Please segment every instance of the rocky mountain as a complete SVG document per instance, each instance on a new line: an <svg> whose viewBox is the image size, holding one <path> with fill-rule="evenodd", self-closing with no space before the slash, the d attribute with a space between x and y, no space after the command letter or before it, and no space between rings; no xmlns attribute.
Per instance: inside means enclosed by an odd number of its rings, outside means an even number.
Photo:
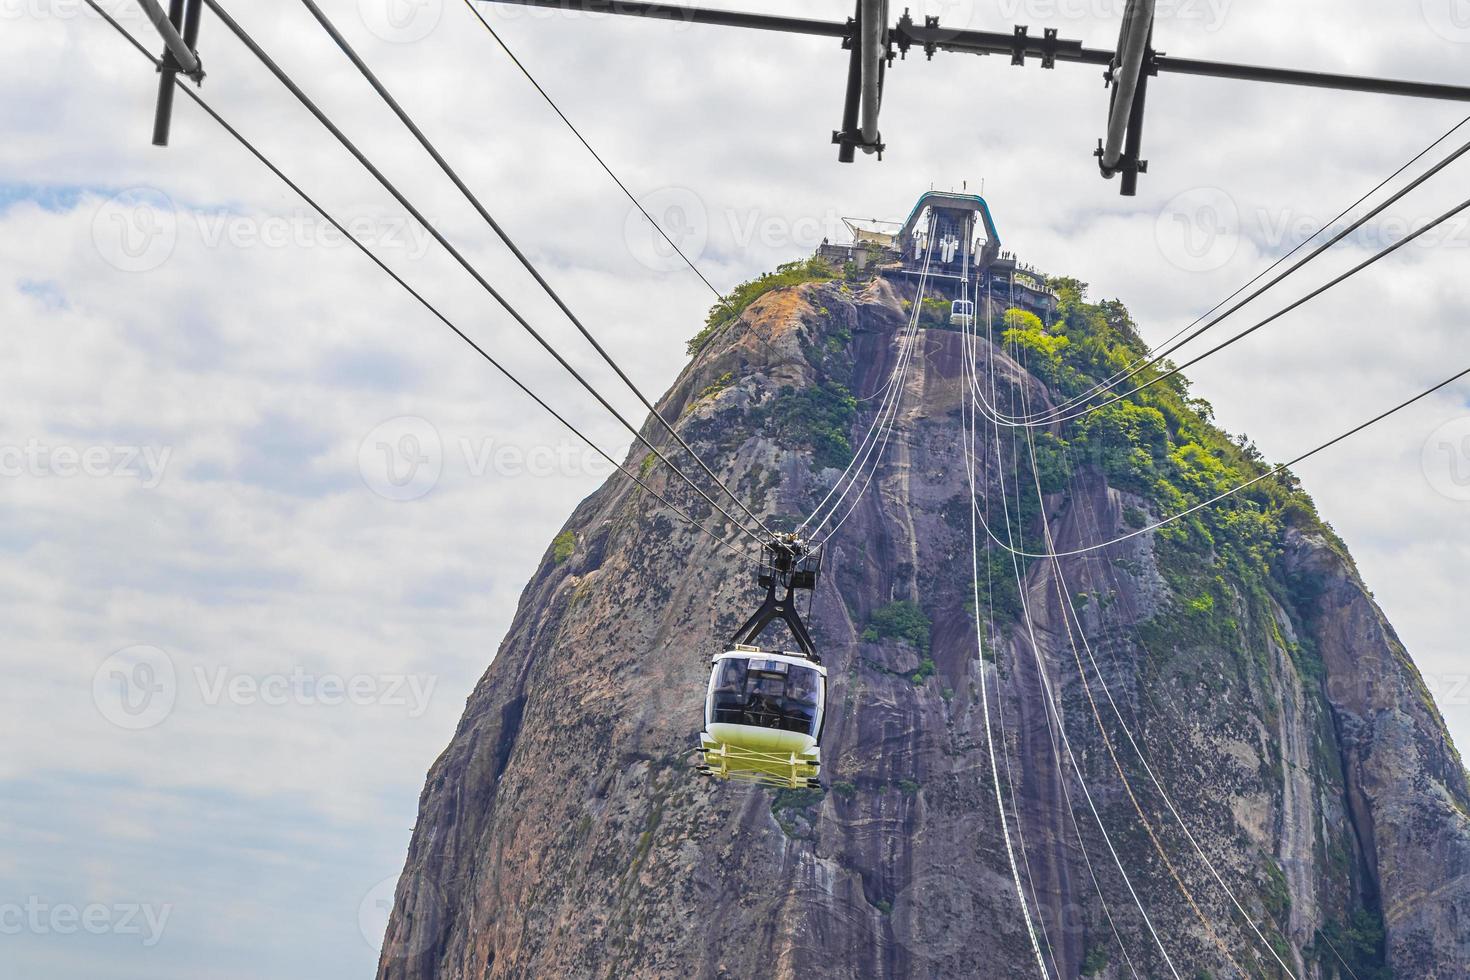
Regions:
<svg viewBox="0 0 1470 980"><path fill-rule="evenodd" d="M1046 967L1056 977L1470 977L1470 786L1428 691L1335 534L1288 475L1169 526L1057 561L1017 559L991 542L979 558L984 655L977 653L970 491L964 463L964 337L925 303L894 431L872 484L830 542L810 621L832 678L821 790L779 791L706 781L691 770L711 657L760 598L747 567L618 474L576 509L525 590L512 626L428 778L380 963L382 980L647 977L1036 977L1040 971L1011 870L1007 838ZM874 416L917 295L907 279L851 276L817 262L796 264L738 291L691 346L693 357L660 409L768 523L790 528L828 491ZM984 507L1001 540L1006 515L1025 552L1071 552L1150 524L1265 469L1252 445L1218 430L1180 376L1028 440L1013 429L981 460ZM1121 304L1086 302L1083 284L1059 279L1056 323L995 308L995 343L979 343L980 373L997 377L998 408L1015 414L1055 404L1134 361L1144 350ZM718 516L636 449L629 461L660 493L714 524Z"/></svg>

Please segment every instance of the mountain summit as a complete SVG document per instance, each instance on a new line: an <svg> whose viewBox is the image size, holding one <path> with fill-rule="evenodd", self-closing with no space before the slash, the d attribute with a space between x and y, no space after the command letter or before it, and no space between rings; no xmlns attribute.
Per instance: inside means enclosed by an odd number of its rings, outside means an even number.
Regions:
<svg viewBox="0 0 1470 980"><path fill-rule="evenodd" d="M429 775L382 955L381 979L530 977L1037 977L1037 950L1053 977L1470 977L1470 786L1427 689L1337 537L1288 473L1168 525L1083 552L1184 510L1268 469L1250 443L1222 433L1179 374L1096 411L1047 428L992 430L982 415L977 496L966 473L967 337L950 323L950 295L922 295L912 277L813 258L746 285L715 310L659 410L773 528L791 529L831 488L875 417L913 318L919 323L897 411L871 483L829 542L809 621L831 680L820 789L777 790L705 780L693 768L711 659L761 598L747 566L620 474L578 506L523 593L513 624ZM1120 303L1088 303L1082 283L1036 277L1026 302L991 293L972 352L999 411L1018 417L1072 400L1147 353ZM636 448L627 465L672 501L716 528L720 516ZM1019 552L1063 558L1016 557L971 527L980 518ZM677 448L651 425L644 432L674 459Z"/></svg>

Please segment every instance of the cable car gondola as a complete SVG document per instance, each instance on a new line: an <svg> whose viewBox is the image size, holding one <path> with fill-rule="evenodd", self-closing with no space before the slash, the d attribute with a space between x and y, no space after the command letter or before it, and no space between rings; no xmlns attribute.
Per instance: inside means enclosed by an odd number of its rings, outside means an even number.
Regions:
<svg viewBox="0 0 1470 980"><path fill-rule="evenodd" d="M955 300L951 306L950 325L968 328L974 325L975 306L972 300Z"/></svg>
<svg viewBox="0 0 1470 980"><path fill-rule="evenodd" d="M785 535L767 545L757 581L768 590L764 603L733 637L730 648L713 658L705 708L705 730L700 734L701 772L716 778L752 782L781 788L810 788L819 787L820 744L826 705L827 675L796 605L796 592L814 590L821 558L793 535ZM764 650L752 642L778 618L788 625L800 652Z"/></svg>

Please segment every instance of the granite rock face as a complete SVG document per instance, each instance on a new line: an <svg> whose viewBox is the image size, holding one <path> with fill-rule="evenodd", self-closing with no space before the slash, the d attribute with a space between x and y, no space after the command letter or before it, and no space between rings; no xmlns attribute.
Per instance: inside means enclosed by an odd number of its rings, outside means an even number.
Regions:
<svg viewBox="0 0 1470 980"><path fill-rule="evenodd" d="M759 599L747 567L619 475L581 504L566 525L577 543L568 558L549 549L451 742L429 773L378 972L383 980L647 977L721 978L1037 977L1031 931L1054 977L1245 976L1459 978L1470 976L1470 801L1465 772L1414 666L1341 549L1322 536L1288 529L1279 545L1291 602L1221 572L1220 595L1239 596L1240 643L1185 637L1169 625L1179 604L1151 533L1057 562L1018 563L1025 589L998 548L980 574L983 611L1007 574L1014 594L981 656L976 638L970 495L963 455L962 336L940 328L921 330L892 438L874 478L830 543L811 621L832 679L821 792L782 792L710 783L691 771L710 657ZM714 335L666 395L660 408L756 511L774 522L806 513L836 479L820 430L836 417L860 439L898 355L912 288L880 280L854 286L818 282L768 293ZM1150 506L1085 465L1041 498L995 463L983 460L984 507L999 535L1005 506L1025 518L1023 550L1065 552L1126 533ZM985 343L979 356L1013 404L1046 405L1047 385ZM932 624L925 642L870 630L876 610L913 602ZM657 467L646 470L650 484L713 525L719 517ZM1027 929L1008 854L1034 918ZM857 402L830 414L847 389Z"/></svg>

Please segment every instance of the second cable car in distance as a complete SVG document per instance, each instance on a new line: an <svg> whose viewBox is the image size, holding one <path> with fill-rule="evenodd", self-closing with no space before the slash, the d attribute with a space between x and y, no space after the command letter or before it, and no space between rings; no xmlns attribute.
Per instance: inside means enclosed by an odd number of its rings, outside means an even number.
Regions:
<svg viewBox="0 0 1470 980"><path fill-rule="evenodd" d="M966 299L954 300L951 305L950 325L968 328L974 325L975 311L974 302Z"/></svg>
<svg viewBox="0 0 1470 980"><path fill-rule="evenodd" d="M814 788L820 786L820 741L825 719L827 675L796 605L797 592L815 590L821 556L793 535L782 535L766 546L757 581L768 591L762 605L734 636L728 649L713 658L705 708L705 730L700 734L701 772L716 778L749 782L783 788ZM777 618L786 623L800 651L765 651L753 643Z"/></svg>

